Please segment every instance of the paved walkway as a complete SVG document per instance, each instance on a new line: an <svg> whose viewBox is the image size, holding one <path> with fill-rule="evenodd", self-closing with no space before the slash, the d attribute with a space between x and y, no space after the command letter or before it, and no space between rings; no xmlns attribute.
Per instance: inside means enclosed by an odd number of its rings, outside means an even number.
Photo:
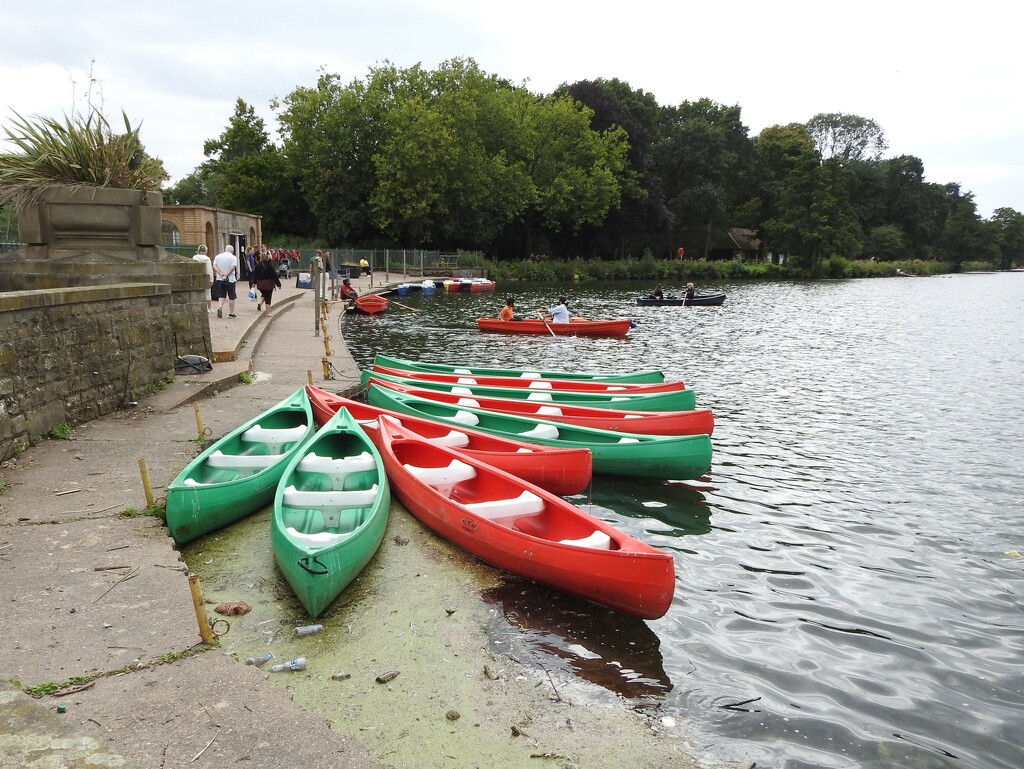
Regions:
<svg viewBox="0 0 1024 769"><path fill-rule="evenodd" d="M362 746L328 729L322 718L296 707L284 689L266 682L266 672L240 664L220 651L189 655L200 639L185 567L161 520L138 513L147 507L142 466L156 497L197 452L198 419L216 437L238 425L240 416L261 412L310 381L336 391L358 378L358 370L339 337L331 341L331 365L341 381L323 381L324 340L315 331L314 291L295 288L294 276L275 297L273 318L262 317L245 297L236 302L236 318L209 316L214 353L228 359L202 375L178 376L166 389L142 399L137 406L74 428L71 441L46 440L3 466L6 483L0 503L0 767L149 767L162 769L235 766L275 769L298 767L379 767ZM393 274L352 279L360 293L407 279ZM32 699L22 688L55 689L58 695ZM327 324L336 337L338 304ZM252 384L239 386L242 372L252 376Z"/></svg>

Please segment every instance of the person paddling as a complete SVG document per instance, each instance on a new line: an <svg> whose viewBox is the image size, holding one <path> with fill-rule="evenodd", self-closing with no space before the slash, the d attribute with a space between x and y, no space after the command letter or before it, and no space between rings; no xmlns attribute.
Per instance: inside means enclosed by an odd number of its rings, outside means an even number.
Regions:
<svg viewBox="0 0 1024 769"><path fill-rule="evenodd" d="M509 296L506 300L504 305L499 313L499 319L503 321L511 321L515 320L514 315L514 299Z"/></svg>
<svg viewBox="0 0 1024 769"><path fill-rule="evenodd" d="M549 320L553 323L557 324L570 322L568 304L565 296L560 296L556 305L546 310ZM538 312L545 312L544 310L538 310Z"/></svg>

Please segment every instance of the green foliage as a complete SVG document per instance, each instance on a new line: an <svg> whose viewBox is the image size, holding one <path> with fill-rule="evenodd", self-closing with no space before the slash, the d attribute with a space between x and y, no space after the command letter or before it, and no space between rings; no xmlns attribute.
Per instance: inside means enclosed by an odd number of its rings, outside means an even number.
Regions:
<svg viewBox="0 0 1024 769"><path fill-rule="evenodd" d="M6 491L7 487L7 482L6 477L0 476L0 496Z"/></svg>
<svg viewBox="0 0 1024 769"><path fill-rule="evenodd" d="M51 439L66 440L70 439L72 430L70 425L67 423L61 423L54 426L49 430L48 435Z"/></svg>
<svg viewBox="0 0 1024 769"><path fill-rule="evenodd" d="M132 507L124 509L118 514L120 517L129 518L134 518L138 516L140 511L137 508Z"/></svg>
<svg viewBox="0 0 1024 769"><path fill-rule="evenodd" d="M239 375L239 381L243 384L247 385L253 383L253 378L249 372L241 372Z"/></svg>
<svg viewBox="0 0 1024 769"><path fill-rule="evenodd" d="M17 113L10 127L5 128L6 139L18 152L0 155L0 205L13 202L19 207L36 200L49 189L60 186L106 187L139 190L157 190L168 175L160 161L147 155L141 142L138 127L133 128L123 112L124 134L116 134L101 113L92 111L86 119L78 114L61 120L42 117L26 119Z"/></svg>

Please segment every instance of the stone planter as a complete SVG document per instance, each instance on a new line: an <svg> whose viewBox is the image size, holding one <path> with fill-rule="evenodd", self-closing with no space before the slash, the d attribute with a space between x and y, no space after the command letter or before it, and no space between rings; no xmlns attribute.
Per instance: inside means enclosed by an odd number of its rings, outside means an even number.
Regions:
<svg viewBox="0 0 1024 769"><path fill-rule="evenodd" d="M160 256L162 195L132 190L88 187L65 187L47 191L40 200L25 207L19 214L19 236L25 245L25 256L30 260L38 259L61 260L96 252L118 259L156 260Z"/></svg>

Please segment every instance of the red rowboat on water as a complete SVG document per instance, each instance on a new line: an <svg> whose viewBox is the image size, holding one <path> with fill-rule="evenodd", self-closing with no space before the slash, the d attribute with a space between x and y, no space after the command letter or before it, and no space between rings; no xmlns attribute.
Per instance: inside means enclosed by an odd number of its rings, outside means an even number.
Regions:
<svg viewBox="0 0 1024 769"><path fill-rule="evenodd" d="M354 309L359 312L372 315L387 310L389 302L386 298L373 294L366 295L357 297L354 301Z"/></svg>
<svg viewBox="0 0 1024 769"><path fill-rule="evenodd" d="M573 319L570 323L554 323L531 319L511 321L504 321L494 318L477 318L477 324L480 331L504 333L523 333L527 334L613 337L626 335L631 328L632 322L628 319L620 319L600 321L594 320Z"/></svg>
<svg viewBox="0 0 1024 769"><path fill-rule="evenodd" d="M464 385L476 385L494 387L510 387L532 390L550 390L580 392L596 392L613 394L670 392L685 389L685 384L680 380L646 383L610 382L591 380L576 380L532 378L528 379L512 376L486 375L469 375L439 372L414 371L394 368L374 363L371 372L406 380L411 383L416 380Z"/></svg>
<svg viewBox="0 0 1024 769"><path fill-rule="evenodd" d="M667 613L674 593L674 558L670 555L629 536L558 497L458 450L431 444L383 416L379 428L382 459L395 495L423 524L480 559L511 572L621 612L646 619L656 619Z"/></svg>
<svg viewBox="0 0 1024 769"><path fill-rule="evenodd" d="M622 432L657 435L684 435L713 434L714 418L711 409L655 411L618 410L570 404L560 404L463 394L418 387L389 380L374 379L380 386L397 391L444 403L485 409L491 411L534 417L540 419Z"/></svg>
<svg viewBox="0 0 1024 769"><path fill-rule="evenodd" d="M325 424L339 408L345 407L379 449L379 434L377 422L381 415L388 415L398 419L408 429L428 440L453 446L468 454L559 495L569 495L579 493L588 487L592 473L592 455L588 449L548 447L487 434L466 428L453 426L402 414L359 402L307 385L306 389L315 422L319 425Z"/></svg>

